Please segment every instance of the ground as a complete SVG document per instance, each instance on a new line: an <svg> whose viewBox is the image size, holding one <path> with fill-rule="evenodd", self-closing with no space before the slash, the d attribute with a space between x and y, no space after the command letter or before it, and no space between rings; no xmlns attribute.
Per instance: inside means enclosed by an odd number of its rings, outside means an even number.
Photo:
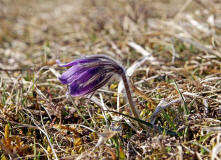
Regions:
<svg viewBox="0 0 221 160"><path fill-rule="evenodd" d="M0 118L0 155L2 160L9 159L123 159L216 159L221 158L221 141L220 137L221 129L221 30L221 0L139 0L117 0L113 1L101 0L16 0L0 0ZM119 95L120 77L116 76L90 97L71 97L67 95L67 86L60 83L57 77L66 70L58 66L55 61L69 62L81 56L91 54L103 54L112 57L125 67L130 80L133 97L140 114L140 118L149 126L145 129L140 128L136 120L132 119L133 115L130 110L124 89ZM110 111L103 111L104 107Z"/></svg>

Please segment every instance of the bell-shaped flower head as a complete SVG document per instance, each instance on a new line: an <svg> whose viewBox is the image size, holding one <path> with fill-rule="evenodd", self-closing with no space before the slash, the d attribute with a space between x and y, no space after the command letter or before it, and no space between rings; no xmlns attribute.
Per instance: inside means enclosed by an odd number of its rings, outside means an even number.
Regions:
<svg viewBox="0 0 221 160"><path fill-rule="evenodd" d="M133 102L129 85L129 82L125 73L125 72L124 68L111 58L103 55L94 55L92 56L88 56L77 59L69 63L65 64L61 64L59 60L57 63L60 67L71 67L65 71L59 78L59 79L63 84L67 84L69 87L69 94L74 97L87 95L94 92L106 84L114 74L119 74L122 78L131 110L133 113L136 119L139 119L139 115ZM143 128L145 128L140 122L139 125Z"/></svg>
<svg viewBox="0 0 221 160"><path fill-rule="evenodd" d="M66 64L61 64L60 61L56 61L60 67L71 67L65 71L59 78L60 82L69 86L69 94L74 97L77 96L82 96L87 95L94 92L98 89L106 84L114 74L118 74L120 75L125 74L124 68L115 61L112 59L106 56L102 55L95 55L91 56L88 56L77 59L71 62Z"/></svg>

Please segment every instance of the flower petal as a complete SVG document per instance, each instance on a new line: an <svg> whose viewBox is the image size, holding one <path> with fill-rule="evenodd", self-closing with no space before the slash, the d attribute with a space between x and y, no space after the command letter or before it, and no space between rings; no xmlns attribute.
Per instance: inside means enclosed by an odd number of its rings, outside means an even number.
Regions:
<svg viewBox="0 0 221 160"><path fill-rule="evenodd" d="M75 74L76 76L77 71L83 70L82 69L82 67L78 65L74 65L76 66L73 66L63 73L59 78L59 81L60 79L61 83L66 84L68 84L72 82L74 77Z"/></svg>
<svg viewBox="0 0 221 160"><path fill-rule="evenodd" d="M99 60L95 58L91 58L83 57L85 58L78 59L73 61L66 64L62 64L59 60L56 60L56 63L61 67L71 67L75 65L81 64L85 64L95 62Z"/></svg>
<svg viewBox="0 0 221 160"><path fill-rule="evenodd" d="M92 77L100 72L102 72L103 68L104 67L96 67L90 68L90 65L89 67L85 67L77 65L75 65L70 68L59 77L59 79L61 82L61 83L65 84L69 84L76 80L80 82L78 83L83 83L91 79Z"/></svg>
<svg viewBox="0 0 221 160"><path fill-rule="evenodd" d="M93 55L95 56L82 57L84 58L77 59L69 63L65 64L61 64L60 61L57 61L57 64L62 67L70 67L69 69L62 74L59 78L60 82L64 84L68 84L69 86L69 94L73 96L81 96L86 95L95 91L104 85L112 76L114 73L120 74L124 73L124 68L112 59L106 56L102 55Z"/></svg>
<svg viewBox="0 0 221 160"><path fill-rule="evenodd" d="M98 74L100 75L95 77L97 78L92 78L94 79L85 85L83 82L83 84L78 81L73 83L69 86L69 92L71 96L81 96L86 95L95 91L101 87L106 84L107 81L111 78L112 74L107 76L106 74Z"/></svg>
<svg viewBox="0 0 221 160"><path fill-rule="evenodd" d="M103 69L103 67L92 67L94 68L90 68L86 70L80 75L79 75L77 80L82 84L86 83L84 82L88 82L93 78L91 77L96 77L97 73L98 74L104 73L103 74L105 73Z"/></svg>

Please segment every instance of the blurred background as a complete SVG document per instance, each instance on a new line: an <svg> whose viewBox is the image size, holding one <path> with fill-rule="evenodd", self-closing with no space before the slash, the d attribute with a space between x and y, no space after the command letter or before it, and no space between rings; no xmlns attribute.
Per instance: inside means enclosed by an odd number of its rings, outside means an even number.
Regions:
<svg viewBox="0 0 221 160"><path fill-rule="evenodd" d="M185 1L179 0L141 0L143 1L125 0L108 1L102 0L86 0L82 1L74 0L18 0L1 0L0 3L0 68L17 68L27 66L39 65L49 60L53 60L61 56L65 59L66 54L70 59L73 55L108 52L112 56L116 56L123 57L128 54L127 41L135 41L144 46L154 48L156 40L160 44L173 43L173 38L160 32L166 32L175 36L179 35L191 39L196 39L199 41L206 39L210 48L220 46L221 12L221 4L219 0L189 0ZM210 35L213 35L215 43L211 41ZM164 42L160 43L162 37Z"/></svg>

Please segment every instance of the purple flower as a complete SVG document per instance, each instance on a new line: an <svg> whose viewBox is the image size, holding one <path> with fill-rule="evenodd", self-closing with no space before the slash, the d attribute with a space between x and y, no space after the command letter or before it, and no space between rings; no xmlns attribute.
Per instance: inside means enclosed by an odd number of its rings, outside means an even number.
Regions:
<svg viewBox="0 0 221 160"><path fill-rule="evenodd" d="M81 58L75 60L69 63L61 65L60 61L56 61L60 67L70 67L69 69L62 74L59 78L59 79L63 84L67 84L69 87L69 94L74 97L77 96L82 96L87 95L94 92L98 89L106 84L114 74L119 74L122 78L129 103L132 111L136 119L139 119L139 115L133 102L129 85L129 82L125 73L125 72L124 68L115 61L112 59L106 56L102 55L94 55L92 56L88 56ZM139 125L143 128L145 128L140 122Z"/></svg>
<svg viewBox="0 0 221 160"><path fill-rule="evenodd" d="M69 94L74 97L77 96L82 96L87 95L94 92L98 89L106 84L114 74L119 74L121 75L125 73L125 72L122 66L112 59L106 56L102 55L95 55L91 56L88 56L81 58L75 60L69 63L61 65L60 61L56 61L60 67L70 67L69 69L62 74L59 78L59 79L63 84L67 84L69 87Z"/></svg>

